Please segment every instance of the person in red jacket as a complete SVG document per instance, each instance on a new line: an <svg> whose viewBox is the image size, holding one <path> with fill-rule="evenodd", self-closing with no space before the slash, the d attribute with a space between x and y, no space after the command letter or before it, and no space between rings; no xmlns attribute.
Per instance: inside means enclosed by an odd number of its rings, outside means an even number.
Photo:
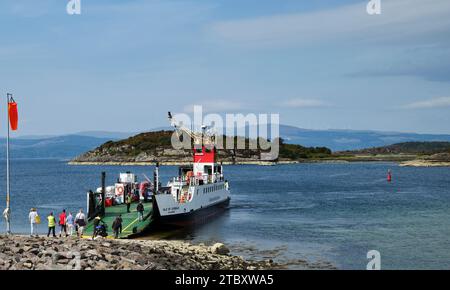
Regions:
<svg viewBox="0 0 450 290"><path fill-rule="evenodd" d="M59 216L59 221L60 231L59 236L61 237L62 235L63 230L67 238L68 235L67 232L66 218L67 218L65 209L64 208L62 212Z"/></svg>

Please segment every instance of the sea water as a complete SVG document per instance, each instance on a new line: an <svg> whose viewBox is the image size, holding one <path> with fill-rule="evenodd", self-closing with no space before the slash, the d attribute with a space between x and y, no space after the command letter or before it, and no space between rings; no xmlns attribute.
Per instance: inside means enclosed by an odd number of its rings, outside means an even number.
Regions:
<svg viewBox="0 0 450 290"><path fill-rule="evenodd" d="M359 163L337 164L315 163L306 164L267 166L240 165L223 167L231 188L231 202L229 210L217 216L207 223L191 228L155 234L149 238L185 239L198 243L222 242L230 246L233 253L256 259L274 258L277 262L302 259L313 262L327 261L342 269L365 269L368 262L367 251L376 250L381 253L381 268L386 269L450 269L450 168L424 168L400 167L393 163ZM29 233L28 212L31 207L36 207L44 222L39 228L42 233L46 231L45 218L52 210L56 215L63 209L74 212L86 207L86 191L100 187L101 171L107 172L107 184L113 184L121 172L131 171L138 175L139 180L144 180L143 174L152 178L153 166L69 166L65 161L51 160L13 160L11 164L12 176L11 192L12 230L16 233ZM162 166L160 172L163 183L177 174L177 168L172 166ZM0 169L1 207L5 206L5 165ZM393 181L389 184L385 178L389 168L393 173ZM4 232L6 226L3 219L0 223L0 232Z"/></svg>

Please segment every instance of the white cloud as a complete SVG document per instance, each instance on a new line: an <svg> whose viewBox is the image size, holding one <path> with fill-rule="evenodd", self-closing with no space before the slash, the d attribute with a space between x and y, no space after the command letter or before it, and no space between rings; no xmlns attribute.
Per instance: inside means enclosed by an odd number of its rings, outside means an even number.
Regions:
<svg viewBox="0 0 450 290"><path fill-rule="evenodd" d="M187 113L192 113L193 111L194 105L202 106L203 112L206 113L230 112L231 113L235 111L239 111L243 109L244 107L242 103L233 101L219 100L208 100L210 101L202 102L198 102L193 105L188 105L183 108L183 111Z"/></svg>
<svg viewBox="0 0 450 290"><path fill-rule="evenodd" d="M450 107L450 97L440 97L442 98L437 98L421 101L411 103L404 106L404 108L411 109L420 109L433 108L437 108Z"/></svg>
<svg viewBox="0 0 450 290"><path fill-rule="evenodd" d="M382 15L368 15L366 11L367 0L356 4L343 6L330 10L291 14L282 14L255 18L225 21L214 23L211 27L212 34L220 40L243 45L272 46L295 44L301 45L336 39L356 41L370 41L379 42L384 40L389 41L413 41L419 38L428 37L434 33L439 33L440 37L450 30L450 0L392 0L390 1L382 1Z"/></svg>
<svg viewBox="0 0 450 290"><path fill-rule="evenodd" d="M285 101L281 103L281 106L285 107L298 108L307 108L322 107L329 106L329 104L328 103L321 100L313 99L309 99L295 98L297 99L292 99Z"/></svg>

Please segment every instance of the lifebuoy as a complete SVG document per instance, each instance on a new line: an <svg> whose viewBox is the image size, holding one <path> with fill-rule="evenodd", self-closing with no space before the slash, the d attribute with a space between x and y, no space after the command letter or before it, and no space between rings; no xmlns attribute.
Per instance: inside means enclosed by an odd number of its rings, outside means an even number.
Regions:
<svg viewBox="0 0 450 290"><path fill-rule="evenodd" d="M124 187L122 186L118 186L117 189L117 194L119 195L123 195L124 191Z"/></svg>

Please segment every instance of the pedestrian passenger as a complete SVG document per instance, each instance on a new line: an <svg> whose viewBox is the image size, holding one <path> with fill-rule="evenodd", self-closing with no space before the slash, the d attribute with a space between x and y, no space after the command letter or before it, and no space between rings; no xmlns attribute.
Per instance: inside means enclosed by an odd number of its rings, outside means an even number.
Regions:
<svg viewBox="0 0 450 290"><path fill-rule="evenodd" d="M143 221L144 219L144 206L142 202L143 201L139 201L139 204L137 206L138 217L139 221Z"/></svg>
<svg viewBox="0 0 450 290"><path fill-rule="evenodd" d="M47 237L49 237L51 232L52 232L53 237L56 237L55 230L56 224L56 220L53 214L53 212L51 212L47 218L48 220L48 232Z"/></svg>
<svg viewBox="0 0 450 290"><path fill-rule="evenodd" d="M77 236L82 237L84 233L84 229L87 223L86 224L86 219L85 214L84 214L82 209L81 208L75 217L75 221L77 228Z"/></svg>
<svg viewBox="0 0 450 290"><path fill-rule="evenodd" d="M126 199L125 197L125 201L127 208L127 213L130 213L130 207L132 202L132 198L131 194L127 194Z"/></svg>
<svg viewBox="0 0 450 290"><path fill-rule="evenodd" d="M73 235L74 225L74 220L73 216L71 212L70 211L66 219L66 220L68 235L71 236Z"/></svg>
<svg viewBox="0 0 450 290"><path fill-rule="evenodd" d="M121 215L119 214L114 221L112 225L112 226L114 233L114 237L117 239L122 231L122 223L123 221Z"/></svg>
<svg viewBox="0 0 450 290"><path fill-rule="evenodd" d="M66 222L67 217L66 215L66 211L64 208L62 212L59 216L59 224L60 228L59 237L63 236L62 235L63 230L64 232L66 237L68 236L67 231L67 226Z"/></svg>
<svg viewBox="0 0 450 290"><path fill-rule="evenodd" d="M38 235L36 231L37 225L38 224L40 223L40 218L35 208L31 208L29 215L29 219L31 228L30 236L33 237L35 234L36 238Z"/></svg>

